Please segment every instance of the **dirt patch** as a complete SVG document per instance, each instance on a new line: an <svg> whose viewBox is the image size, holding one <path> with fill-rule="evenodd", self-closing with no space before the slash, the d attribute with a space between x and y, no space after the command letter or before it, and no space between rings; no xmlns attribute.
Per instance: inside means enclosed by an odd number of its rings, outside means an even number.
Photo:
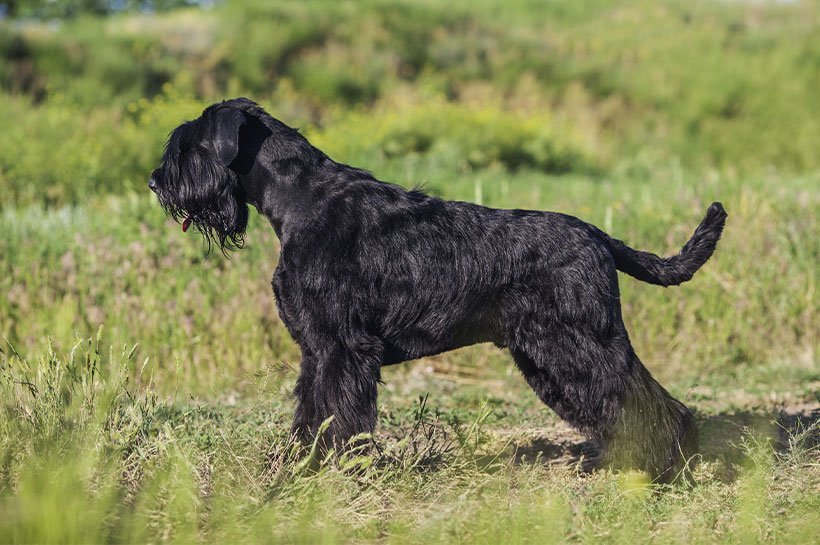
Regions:
<svg viewBox="0 0 820 545"><path fill-rule="evenodd" d="M552 465L559 465L576 466L583 471L593 470L600 456L600 450L595 442L588 439L565 423L559 421L547 428L522 428L507 430L501 429L493 431L494 437L506 443L504 453L513 459L515 464L541 463Z"/></svg>

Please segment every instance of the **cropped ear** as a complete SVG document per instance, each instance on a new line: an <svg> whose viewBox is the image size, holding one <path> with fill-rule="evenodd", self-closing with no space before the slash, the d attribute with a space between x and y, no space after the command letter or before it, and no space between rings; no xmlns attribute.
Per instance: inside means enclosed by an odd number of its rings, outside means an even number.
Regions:
<svg viewBox="0 0 820 545"><path fill-rule="evenodd" d="M239 153L239 137L240 129L246 121L244 114L239 110L232 108L223 108L216 111L211 122L212 143L218 159L224 167L228 167L237 157Z"/></svg>

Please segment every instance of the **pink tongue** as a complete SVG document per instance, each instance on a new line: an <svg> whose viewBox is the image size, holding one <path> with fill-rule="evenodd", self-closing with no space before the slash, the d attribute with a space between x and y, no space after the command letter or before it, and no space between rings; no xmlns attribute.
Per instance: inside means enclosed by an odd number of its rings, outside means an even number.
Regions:
<svg viewBox="0 0 820 545"><path fill-rule="evenodd" d="M182 228L183 232L187 232L192 222L191 218L185 218L182 224Z"/></svg>

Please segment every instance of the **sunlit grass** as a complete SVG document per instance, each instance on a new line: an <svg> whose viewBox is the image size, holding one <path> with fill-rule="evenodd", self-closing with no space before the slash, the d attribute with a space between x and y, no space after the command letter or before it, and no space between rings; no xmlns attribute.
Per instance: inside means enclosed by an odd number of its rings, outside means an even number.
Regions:
<svg viewBox="0 0 820 545"><path fill-rule="evenodd" d="M8 543L189 542L197 541L335 543L370 540L386 543L555 543L605 540L617 543L812 542L817 522L817 425L792 437L787 451L774 451L763 437L747 434L732 449L738 462L738 475L730 481L720 480L715 462L704 461L696 472L696 484L690 488L649 486L640 474L580 474L571 466L551 466L536 462L516 463L500 451L491 428L483 432L486 410L472 412L472 420L458 424L436 415L423 402L398 419L405 438L376 437L377 447L316 464L306 463L281 424L281 408L265 409L260 399L246 399L239 407L158 399L150 389L139 391L127 378L138 363L132 349L108 350L99 337L77 343L68 355L44 348L35 361L21 359L6 345L0 358L0 388L5 416L0 424L0 535Z"/></svg>

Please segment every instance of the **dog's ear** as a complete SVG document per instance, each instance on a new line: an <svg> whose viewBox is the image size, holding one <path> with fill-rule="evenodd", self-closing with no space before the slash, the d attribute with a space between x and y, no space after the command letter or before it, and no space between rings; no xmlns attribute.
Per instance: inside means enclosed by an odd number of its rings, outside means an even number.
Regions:
<svg viewBox="0 0 820 545"><path fill-rule="evenodd" d="M237 157L239 153L239 137L240 129L246 121L244 114L239 110L232 108L221 108L214 113L214 117L211 124L212 141L217 157L223 166L228 167Z"/></svg>

